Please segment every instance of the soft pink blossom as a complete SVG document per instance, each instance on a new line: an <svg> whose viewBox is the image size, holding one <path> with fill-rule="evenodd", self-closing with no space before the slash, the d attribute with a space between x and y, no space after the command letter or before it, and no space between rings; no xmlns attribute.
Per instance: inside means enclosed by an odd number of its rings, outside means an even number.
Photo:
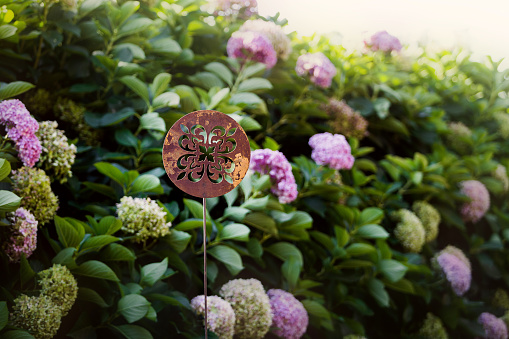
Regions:
<svg viewBox="0 0 509 339"><path fill-rule="evenodd" d="M296 73L300 76L309 75L312 82L318 86L325 88L329 88L332 82L332 78L336 75L337 71L333 63L321 52L315 53L310 53L299 56L295 67Z"/></svg>
<svg viewBox="0 0 509 339"><path fill-rule="evenodd" d="M227 53L230 58L237 58L256 61L265 64L268 69L272 68L277 63L277 54L270 41L265 35L251 31L239 31L232 34L231 38L227 41Z"/></svg>
<svg viewBox="0 0 509 339"><path fill-rule="evenodd" d="M378 50L386 52L395 51L399 52L403 48L398 38L389 34L387 31L380 31L371 36L370 41L365 41L365 45L369 47L371 50L376 51Z"/></svg>
<svg viewBox="0 0 509 339"><path fill-rule="evenodd" d="M472 200L463 204L460 211L464 221L476 223L483 217L488 210L490 206L490 196L488 191L486 187L480 181L474 180L468 180L460 183L461 189L461 193L465 195Z"/></svg>
<svg viewBox="0 0 509 339"><path fill-rule="evenodd" d="M327 132L313 135L309 140L309 144L313 149L311 157L318 165L327 165L335 169L351 169L355 160L351 153L351 148L344 136L340 134L333 134Z"/></svg>
<svg viewBox="0 0 509 339"><path fill-rule="evenodd" d="M287 339L299 339L306 332L309 320L307 312L302 303L294 297L291 293L278 289L271 289L266 293L269 297L273 316L271 327L279 328L273 332L278 336Z"/></svg>

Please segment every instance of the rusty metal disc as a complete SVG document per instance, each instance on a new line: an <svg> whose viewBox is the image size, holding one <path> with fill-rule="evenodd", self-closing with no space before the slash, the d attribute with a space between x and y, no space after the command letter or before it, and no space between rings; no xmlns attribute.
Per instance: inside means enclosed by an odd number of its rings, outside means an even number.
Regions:
<svg viewBox="0 0 509 339"><path fill-rule="evenodd" d="M250 155L250 147L248 139L244 131L238 123L226 114L211 110L201 110L186 114L171 127L166 136L163 147L162 156L165 169L172 182L183 191L193 196L205 198L216 197L227 193L237 186L243 179L249 167Z"/></svg>

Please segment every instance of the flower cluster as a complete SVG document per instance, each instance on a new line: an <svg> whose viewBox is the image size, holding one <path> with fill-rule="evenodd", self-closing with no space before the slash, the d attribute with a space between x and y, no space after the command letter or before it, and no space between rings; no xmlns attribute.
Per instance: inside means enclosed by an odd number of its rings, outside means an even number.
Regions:
<svg viewBox="0 0 509 339"><path fill-rule="evenodd" d="M437 317L431 313L427 313L426 319L423 324L418 333L419 337L427 339L449 339L448 335L440 318Z"/></svg>
<svg viewBox="0 0 509 339"><path fill-rule="evenodd" d="M472 132L467 126L460 122L450 122L448 124L449 134L447 134L446 139L447 144L451 149L460 154L467 154L471 150L471 146L468 141L472 137Z"/></svg>
<svg viewBox="0 0 509 339"><path fill-rule="evenodd" d="M463 219L466 222L471 222L475 223L479 221L485 214L488 210L490 206L490 196L488 191L484 184L479 181L475 180L467 180L460 183L462 193L472 200L463 204L460 211Z"/></svg>
<svg viewBox="0 0 509 339"><path fill-rule="evenodd" d="M260 150L255 150L251 153L250 168L253 170L262 174L269 174L270 177L275 183L271 190L279 199L280 203L289 203L296 199L298 194L297 187L292 171L292 167L284 155L284 154L278 151L273 151L269 149L258 149Z"/></svg>
<svg viewBox="0 0 509 339"><path fill-rule="evenodd" d="M68 127L76 132L81 140L83 140L87 145L96 146L100 144L99 140L101 135L99 129L94 129L85 122L85 114L86 108L69 99L59 98L53 108L56 116L61 121L68 123ZM70 131L67 128L66 131Z"/></svg>
<svg viewBox="0 0 509 339"><path fill-rule="evenodd" d="M494 171L493 171L492 175L493 177L501 182L503 186L503 191L506 192L509 190L509 180L506 167L500 164L499 163Z"/></svg>
<svg viewBox="0 0 509 339"><path fill-rule="evenodd" d="M48 91L39 87L36 91L32 90L28 92L25 96L23 101L27 109L39 118L47 116L52 113L53 103L52 94Z"/></svg>
<svg viewBox="0 0 509 339"><path fill-rule="evenodd" d="M406 209L400 209L392 214L393 219L398 222L396 227L394 233L396 237L407 251L417 253L421 251L423 246L425 242L425 230L419 218L412 212Z"/></svg>
<svg viewBox="0 0 509 339"><path fill-rule="evenodd" d="M37 244L37 225L38 223L30 212L25 209L20 207L14 212L9 214L8 218L11 224L7 231L7 240L3 242L3 248L5 253L9 259L10 262L19 262L23 255L27 258L31 255L36 248Z"/></svg>
<svg viewBox="0 0 509 339"><path fill-rule="evenodd" d="M119 218L122 223L122 230L128 233L135 235L135 241L145 243L150 237L158 238L169 234L169 229L171 226L171 222L166 222L166 212L154 201L149 198L134 198L127 196L123 196L117 206L117 213Z"/></svg>
<svg viewBox="0 0 509 339"><path fill-rule="evenodd" d="M315 53L309 53L299 56L296 65L295 69L296 73L300 76L309 75L311 80L314 84L323 88L327 88L331 86L332 78L336 75L337 71L333 63L321 52Z"/></svg>
<svg viewBox="0 0 509 339"><path fill-rule="evenodd" d="M235 336L239 338L251 339L262 338L267 334L272 323L272 313L269 298L265 293L264 289L260 281L255 279L234 279L223 285L218 294L224 299L230 303L235 313Z"/></svg>
<svg viewBox="0 0 509 339"><path fill-rule="evenodd" d="M508 339L508 331L505 322L501 319L498 318L494 315L488 312L484 312L479 316L478 321L483 327L485 332L485 339Z"/></svg>
<svg viewBox="0 0 509 339"><path fill-rule="evenodd" d="M257 32L264 35L268 38L277 54L277 56L283 60L287 60L290 54L292 49L290 40L284 32L282 28L278 25L273 22L260 19L255 20L249 20L245 22L239 29L239 31L248 31Z"/></svg>
<svg viewBox="0 0 509 339"><path fill-rule="evenodd" d="M78 286L76 280L67 267L59 264L55 264L51 268L44 270L39 273L40 280L39 283L42 287L41 294L49 297L52 301L60 310L63 316L67 315L69 311L73 306L77 296L78 290Z"/></svg>
<svg viewBox="0 0 509 339"><path fill-rule="evenodd" d="M207 296L207 323L208 329L217 335L220 339L233 339L235 323L235 313L231 306L228 302L217 296ZM204 294L191 299L191 307L195 314L203 316L205 312L205 299Z"/></svg>
<svg viewBox="0 0 509 339"><path fill-rule="evenodd" d="M77 150L74 144L69 145L66 137L64 131L57 129L58 123L54 121L45 121L40 123L40 128L36 134L41 143L42 149L42 153L40 159L39 166L44 168L44 170L53 172L52 177L59 179L60 183L66 182L68 177L72 177L71 167L74 162Z"/></svg>
<svg viewBox="0 0 509 339"><path fill-rule="evenodd" d="M272 326L273 327L279 328L273 332L280 337L288 339L296 339L301 338L306 331L309 320L307 312L301 302L294 297L291 293L278 289L270 289L267 293L270 300L270 303L273 315Z"/></svg>
<svg viewBox="0 0 509 339"><path fill-rule="evenodd" d="M30 114L30 113L22 102L16 99L0 101L0 124L4 125L7 133L6 135L8 139L14 141L18 156L25 166L32 167L39 159L41 151L41 145L35 133L38 130L39 126L37 122Z"/></svg>
<svg viewBox="0 0 509 339"><path fill-rule="evenodd" d="M461 250L453 246L448 246L436 255L436 261L450 283L452 288L456 295L461 296L469 290L472 276L471 273L471 263Z"/></svg>
<svg viewBox="0 0 509 339"><path fill-rule="evenodd" d="M499 307L504 309L509 310L509 297L508 293L504 290L500 288L496 290L492 300L492 303L494 307Z"/></svg>
<svg viewBox="0 0 509 339"><path fill-rule="evenodd" d="M59 201L51 189L50 179L42 169L23 167L13 172L11 179L13 187L13 192L22 198L20 206L25 208L32 213L41 226L45 224L53 219L59 206Z"/></svg>
<svg viewBox="0 0 509 339"><path fill-rule="evenodd" d="M425 242L430 242L437 238L439 228L438 227L440 223L441 219L439 212L430 204L424 201L416 201L412 206L412 210L417 216L420 220L424 228L425 232Z"/></svg>
<svg viewBox="0 0 509 339"><path fill-rule="evenodd" d="M345 136L346 137L354 137L360 140L364 138L367 134L368 121L357 112L352 109L345 101L332 98L330 98L328 104L321 105L321 108L332 118L328 123L334 132Z"/></svg>
<svg viewBox="0 0 509 339"><path fill-rule="evenodd" d="M312 148L311 158L319 165L327 165L330 167L338 170L343 169L351 169L355 160L351 153L351 149L346 139L343 135L325 132L313 135L309 140L309 144Z"/></svg>
<svg viewBox="0 0 509 339"><path fill-rule="evenodd" d="M370 37L370 41L364 41L365 45L374 51L378 51L388 52L395 51L399 52L402 48L401 42L396 37L391 35L386 31L379 31Z"/></svg>
<svg viewBox="0 0 509 339"><path fill-rule="evenodd" d="M277 55L270 40L263 34L251 31L238 31L233 33L227 44L227 53L230 58L238 58L246 60L253 60L265 64L268 69L272 68L277 63Z"/></svg>
<svg viewBox="0 0 509 339"><path fill-rule="evenodd" d="M254 15L258 14L258 5L256 0L216 0L214 5L216 9L214 13L216 15L228 17L237 17L243 19L249 18Z"/></svg>
<svg viewBox="0 0 509 339"><path fill-rule="evenodd" d="M508 114L504 112L496 112L498 113L494 113L493 117L498 126L498 132L502 138L506 139L509 138L509 114Z"/></svg>
<svg viewBox="0 0 509 339"><path fill-rule="evenodd" d="M10 318L12 325L30 331L35 338L40 339L49 339L55 336L61 324L61 319L62 315L60 309L54 305L50 297L43 295L36 297L34 296L30 297L26 295L21 295L14 300L13 312L10 314Z"/></svg>

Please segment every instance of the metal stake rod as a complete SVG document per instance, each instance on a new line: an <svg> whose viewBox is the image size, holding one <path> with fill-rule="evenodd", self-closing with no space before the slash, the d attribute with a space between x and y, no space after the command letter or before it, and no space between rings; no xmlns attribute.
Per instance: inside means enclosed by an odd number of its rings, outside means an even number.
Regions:
<svg viewBox="0 0 509 339"><path fill-rule="evenodd" d="M204 267L204 290L205 310L204 315L205 313L205 339L209 338L208 337L208 328L207 317L208 313L207 304L207 264L206 243L207 239L206 224L206 198L203 198L203 245L204 253L203 251Z"/></svg>

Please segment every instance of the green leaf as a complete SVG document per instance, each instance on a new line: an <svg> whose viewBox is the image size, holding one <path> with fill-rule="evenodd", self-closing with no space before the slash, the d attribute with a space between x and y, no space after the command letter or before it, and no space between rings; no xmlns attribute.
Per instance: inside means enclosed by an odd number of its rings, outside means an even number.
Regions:
<svg viewBox="0 0 509 339"><path fill-rule="evenodd" d="M5 39L10 37L16 34L17 28L17 27L8 24L4 24L0 26L0 39Z"/></svg>
<svg viewBox="0 0 509 339"><path fill-rule="evenodd" d="M130 75L129 76L125 76L121 78L120 79L120 83L121 82L128 87L144 100L147 104L148 106L149 102L149 94L148 89L145 83L139 79L134 76Z"/></svg>
<svg viewBox="0 0 509 339"><path fill-rule="evenodd" d="M167 241L169 244L177 253L181 253L185 250L191 239L191 235L189 233L180 231L173 229L169 235L168 234Z"/></svg>
<svg viewBox="0 0 509 339"><path fill-rule="evenodd" d="M220 90L211 98L210 103L206 108L207 110L211 110L215 108L225 97L227 97L230 92L230 89L228 88L224 88Z"/></svg>
<svg viewBox="0 0 509 339"><path fill-rule="evenodd" d="M282 274L288 282L290 289L293 289L297 284L298 278L299 278L302 266L297 258L293 256L292 256L287 260L285 261L281 267Z"/></svg>
<svg viewBox="0 0 509 339"><path fill-rule="evenodd" d="M2 334L2 338L5 339L35 339L31 334L23 330L12 330Z"/></svg>
<svg viewBox="0 0 509 339"><path fill-rule="evenodd" d="M115 139L120 145L137 148L138 146L138 140L130 130L123 128L125 129L119 129L115 131Z"/></svg>
<svg viewBox="0 0 509 339"><path fill-rule="evenodd" d="M154 79L151 85L151 89L154 97L156 97L165 92L168 87L172 77L170 74L166 73L162 72L164 73L159 73Z"/></svg>
<svg viewBox="0 0 509 339"><path fill-rule="evenodd" d="M277 236L278 234L276 223L274 219L264 213L260 212L255 212L248 214L244 218L242 222L250 226L256 227L257 228L264 232Z"/></svg>
<svg viewBox="0 0 509 339"><path fill-rule="evenodd" d="M239 123L244 130L247 131L253 131L262 129L262 126L254 119L248 116L244 116L240 119Z"/></svg>
<svg viewBox="0 0 509 339"><path fill-rule="evenodd" d="M10 162L3 158L0 158L0 181L7 177L10 173L11 171L11 167Z"/></svg>
<svg viewBox="0 0 509 339"><path fill-rule="evenodd" d="M290 243L286 242L279 242L269 246L265 248L266 251L272 254L282 260L285 261L289 260L291 257L295 257L300 265L303 265L303 257L301 251L294 245Z"/></svg>
<svg viewBox="0 0 509 339"><path fill-rule="evenodd" d="M189 80L194 84L203 88L207 90L209 90L214 87L224 88L224 84L223 82L219 77L212 73L208 72L199 72L189 77Z"/></svg>
<svg viewBox="0 0 509 339"><path fill-rule="evenodd" d="M349 242L350 238L350 236L347 230L342 227L336 226L335 225L334 230L335 228L336 240L339 247L343 247Z"/></svg>
<svg viewBox="0 0 509 339"><path fill-rule="evenodd" d="M262 198L251 198L244 202L240 207L249 209L255 211L261 211L265 210L269 201L269 197L268 195Z"/></svg>
<svg viewBox="0 0 509 339"><path fill-rule="evenodd" d="M258 90L269 90L273 88L273 87L269 80L262 78L252 78L250 79L244 80L239 86L238 90L240 91L238 92L250 92Z"/></svg>
<svg viewBox="0 0 509 339"><path fill-rule="evenodd" d="M99 7L105 1L103 0L84 0L79 9L79 17L83 18L85 16L90 12Z"/></svg>
<svg viewBox="0 0 509 339"><path fill-rule="evenodd" d="M219 77L224 81L230 86L232 86L233 82L233 75L229 68L224 65L218 62L211 62L204 67L204 69L214 74Z"/></svg>
<svg viewBox="0 0 509 339"><path fill-rule="evenodd" d="M136 257L131 250L124 246L116 243L112 243L101 252L101 259L105 261L132 261L136 259Z"/></svg>
<svg viewBox="0 0 509 339"><path fill-rule="evenodd" d="M130 339L153 339L153 337L149 331L142 327L141 326L133 325L126 324L126 325L115 326L111 326L120 332L125 338Z"/></svg>
<svg viewBox="0 0 509 339"><path fill-rule="evenodd" d="M102 234L111 235L118 231L122 226L122 222L113 216L107 216L102 218L99 222L96 227L96 231L98 235L104 235Z"/></svg>
<svg viewBox="0 0 509 339"><path fill-rule="evenodd" d="M104 246L119 240L119 238L109 235L100 235L96 236L93 236L87 239L82 245L79 252L91 249L98 249Z"/></svg>
<svg viewBox="0 0 509 339"><path fill-rule="evenodd" d="M202 219L203 217L203 205L197 201L190 199L183 199L186 206L194 217L197 218ZM207 220L211 220L209 213L206 211Z"/></svg>
<svg viewBox="0 0 509 339"><path fill-rule="evenodd" d="M152 192L156 190L156 188L161 187L160 180L159 178L151 174L145 174L136 178L132 185L130 193L132 194L136 194L142 192Z"/></svg>
<svg viewBox="0 0 509 339"><path fill-rule="evenodd" d="M389 281L384 281L386 287L396 290L403 293L414 294L416 293L415 290L414 286L411 281L410 281L406 279L401 279L394 283L393 283Z"/></svg>
<svg viewBox="0 0 509 339"><path fill-rule="evenodd" d="M90 260L83 263L72 271L73 274L80 275L93 278L108 280L118 282L119 280L115 273L105 264L99 261L94 260Z"/></svg>
<svg viewBox="0 0 509 339"><path fill-rule="evenodd" d="M307 300L302 300L302 303L304 307L308 313L309 314L316 317L330 320L330 314L328 310L321 304L313 300L305 299Z"/></svg>
<svg viewBox="0 0 509 339"><path fill-rule="evenodd" d="M244 71L244 76L245 78L249 78L256 74L261 72L265 70L266 68L265 64L261 63L257 63L257 64L247 67Z"/></svg>
<svg viewBox="0 0 509 339"><path fill-rule="evenodd" d="M385 239L389 237L389 233L382 227L378 225L370 224L361 227L357 230L356 235L363 238L374 239Z"/></svg>
<svg viewBox="0 0 509 339"><path fill-rule="evenodd" d="M179 95L181 107L184 112L188 112L193 111L200 109L200 101L198 97L192 88L188 86L184 85L176 85L172 90Z"/></svg>
<svg viewBox="0 0 509 339"><path fill-rule="evenodd" d="M132 323L144 317L147 313L151 304L146 298L140 295L136 294L129 294L121 298L118 302L118 312L126 319L128 323Z"/></svg>
<svg viewBox="0 0 509 339"><path fill-rule="evenodd" d="M125 182L124 176L121 170L109 163L105 162L99 162L94 164L94 166L101 174L105 175L116 182L122 186L124 186Z"/></svg>
<svg viewBox="0 0 509 339"><path fill-rule="evenodd" d="M83 237L77 229L70 223L64 219L58 216L55 216L54 220L59 241L61 242L64 247L70 247L77 248L83 239Z"/></svg>
<svg viewBox="0 0 509 339"><path fill-rule="evenodd" d="M219 232L218 236L218 240L225 240L229 239L241 241L249 241L249 237L250 229L246 226L242 224L234 223L226 226Z"/></svg>
<svg viewBox="0 0 509 339"><path fill-rule="evenodd" d="M168 267L168 259L166 258L159 263L154 263L143 266L141 270L141 276L140 285L152 286L163 276L166 271Z"/></svg>
<svg viewBox="0 0 509 339"><path fill-rule="evenodd" d="M1 330L6 326L8 321L9 313L7 306L7 304L5 301L1 301L0 304L0 330Z"/></svg>
<svg viewBox="0 0 509 339"><path fill-rule="evenodd" d="M186 219L185 221L181 222L173 227L173 230L184 231L186 231L202 227L203 223L202 219L193 218L195 219ZM207 220L207 223L210 224L210 220Z"/></svg>
<svg viewBox="0 0 509 339"><path fill-rule="evenodd" d="M73 247L69 247L62 250L52 259L52 263L55 264L59 264L64 265L71 269L77 267L76 263L75 262L74 256L77 250Z"/></svg>
<svg viewBox="0 0 509 339"><path fill-rule="evenodd" d="M380 119L385 119L389 114L389 109L391 105L390 101L388 99L384 98L378 98L374 101L373 106L377 114Z"/></svg>
<svg viewBox="0 0 509 339"><path fill-rule="evenodd" d="M405 274L408 269L406 266L395 260L390 259L386 259L379 262L378 267L380 271L390 282L394 283L398 281L403 278Z"/></svg>
<svg viewBox="0 0 509 339"><path fill-rule="evenodd" d="M151 113L147 113L141 116L140 121L140 127L143 129L150 130L154 130L164 132L166 132L166 127L164 119L161 118L158 113L153 112Z"/></svg>
<svg viewBox="0 0 509 339"><path fill-rule="evenodd" d="M115 12L114 14L118 14L118 18L115 18L115 23L117 26L121 24L137 11L140 7L140 3L137 1L127 1L121 5L120 10Z"/></svg>
<svg viewBox="0 0 509 339"><path fill-rule="evenodd" d="M388 307L389 305L389 296L382 281L373 278L368 281L367 286L370 293L373 296L380 306L384 307Z"/></svg>
<svg viewBox="0 0 509 339"><path fill-rule="evenodd" d="M224 193L224 197L227 203L228 207L231 207L232 205L238 197L238 188L236 188L232 190L225 194Z"/></svg>
<svg viewBox="0 0 509 339"><path fill-rule="evenodd" d="M376 224L380 222L383 218L384 214L383 210L374 207L370 207L368 208L367 208L362 211L358 220L358 225L360 226L368 224Z"/></svg>
<svg viewBox="0 0 509 339"><path fill-rule="evenodd" d="M14 97L23 93L35 87L33 84L27 82L21 81L16 81L8 84L0 88L0 100L3 100Z"/></svg>
<svg viewBox="0 0 509 339"><path fill-rule="evenodd" d="M263 101L260 97L253 93L248 92L246 93L239 93L233 94L230 98L229 103L233 105L242 105L240 104L249 105L257 105L263 102Z"/></svg>
<svg viewBox="0 0 509 339"><path fill-rule="evenodd" d="M160 38L162 39L153 40L155 41L151 42L153 52L162 54L166 54L171 56L175 56L181 54L182 52L182 48L177 42L170 38Z"/></svg>
<svg viewBox="0 0 509 339"><path fill-rule="evenodd" d="M0 213L13 211L18 208L20 204L21 198L19 197L15 194L9 191L0 190Z"/></svg>
<svg viewBox="0 0 509 339"><path fill-rule="evenodd" d="M114 46L113 51L115 57L118 58L120 53L125 51L121 51L123 50L128 50L130 54L133 58L138 59L145 59L145 54L143 50L137 45L130 43L123 43ZM131 58L128 60L131 61Z"/></svg>
<svg viewBox="0 0 509 339"><path fill-rule="evenodd" d="M108 305L100 295L95 291L89 288L81 287L80 287L78 291L78 299L81 300L90 302L94 303L103 308L109 307L111 305Z"/></svg>
<svg viewBox="0 0 509 339"><path fill-rule="evenodd" d="M101 114L97 113L85 112L85 121L90 125L95 128L109 126L117 124L132 116L136 114L136 112L130 108L126 108L114 113Z"/></svg>
<svg viewBox="0 0 509 339"><path fill-rule="evenodd" d="M164 92L153 99L152 106L153 110L158 109L164 107L174 107L178 106L180 102L180 98L179 95L173 92Z"/></svg>
<svg viewBox="0 0 509 339"><path fill-rule="evenodd" d="M209 252L212 256L223 263L232 275L237 275L240 271L244 269L240 255L234 250L226 246L218 245L210 249Z"/></svg>
<svg viewBox="0 0 509 339"><path fill-rule="evenodd" d="M153 23L153 21L148 18L144 17L140 17L142 18L136 18L128 21L123 24L120 28L118 32L118 36L121 37L119 36L129 35L141 32L150 27Z"/></svg>
<svg viewBox="0 0 509 339"><path fill-rule="evenodd" d="M20 274L21 285L23 286L24 285L34 277L36 273L33 270L25 256L22 256L21 259L20 266L20 270L19 274Z"/></svg>
<svg viewBox="0 0 509 339"><path fill-rule="evenodd" d="M373 252L377 251L376 250L372 245L361 243L355 243L350 245L350 246L346 248L346 252L351 256L360 256Z"/></svg>

